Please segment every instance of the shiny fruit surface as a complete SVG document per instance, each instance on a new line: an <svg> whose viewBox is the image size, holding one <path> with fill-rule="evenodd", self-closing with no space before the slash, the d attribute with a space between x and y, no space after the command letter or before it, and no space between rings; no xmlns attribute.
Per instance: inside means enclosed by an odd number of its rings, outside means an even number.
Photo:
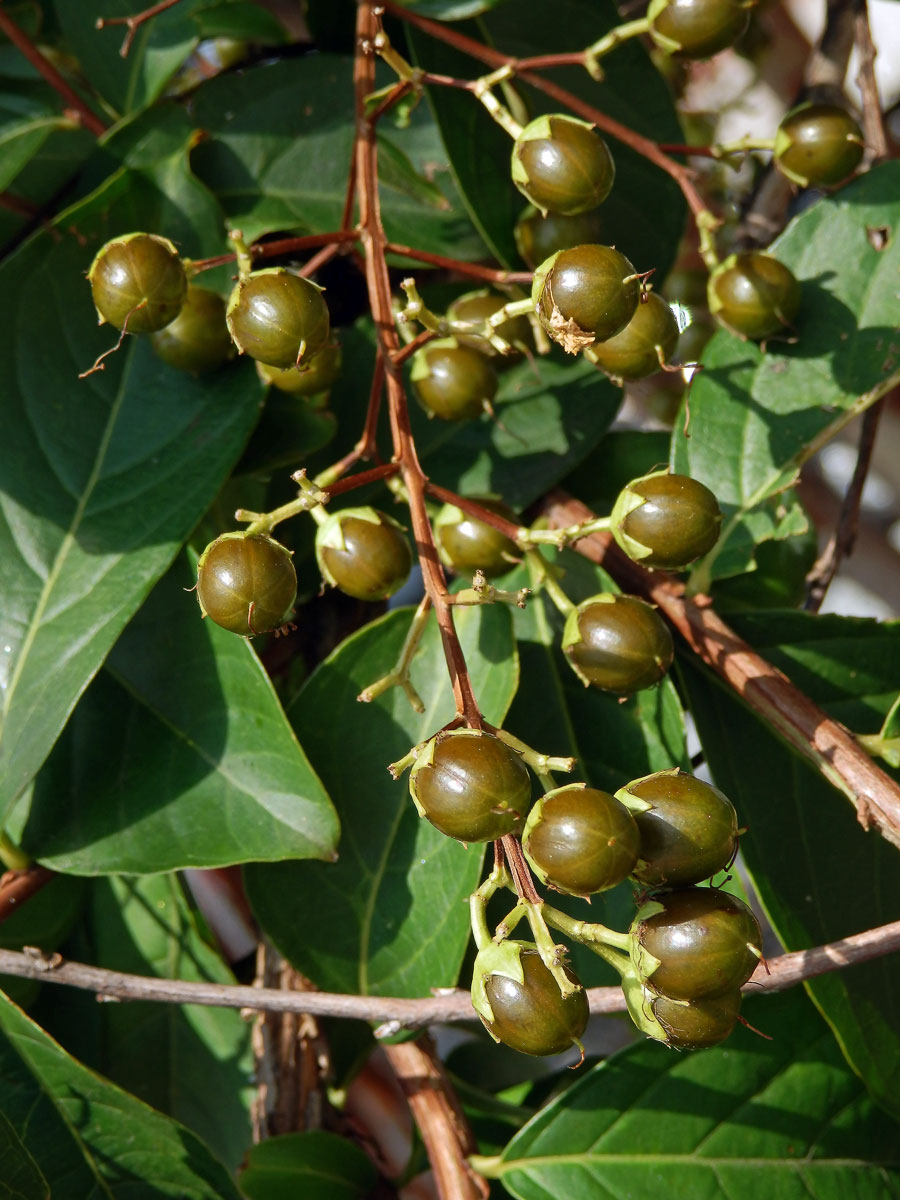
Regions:
<svg viewBox="0 0 900 1200"><path fill-rule="evenodd" d="M687 476L658 472L630 482L616 500L611 516L611 530L621 549L634 560L654 569L681 570L711 549L718 539L722 518L716 497L705 485Z"/></svg>
<svg viewBox="0 0 900 1200"><path fill-rule="evenodd" d="M329 315L321 290L309 281L282 268L272 268L253 272L236 283L229 300L226 319L233 339L240 352L268 365L284 369L306 363L325 347L330 333Z"/></svg>
<svg viewBox="0 0 900 1200"><path fill-rule="evenodd" d="M776 132L774 162L779 171L800 186L836 186L851 176L861 161L865 148L863 133L859 125L845 109L833 105L819 104L805 104L787 114Z"/></svg>
<svg viewBox="0 0 900 1200"><path fill-rule="evenodd" d="M198 564L197 596L203 613L223 628L246 637L277 629L290 618L296 596L297 579L290 553L279 543L267 536L233 533L223 535L207 546Z"/></svg>
<svg viewBox="0 0 900 1200"><path fill-rule="evenodd" d="M480 569L487 579L498 577L515 567L522 555L515 543L500 531L451 504L445 504L433 523L434 535L439 554L446 567L465 575ZM515 515L508 506L492 497L470 497L482 506L515 523Z"/></svg>
<svg viewBox="0 0 900 1200"><path fill-rule="evenodd" d="M581 245L560 252L542 264L535 274L532 292L539 318L547 333L571 354L597 342L601 342L620 332L634 316L640 297L640 283L631 263L614 248L600 245Z"/></svg>
<svg viewBox="0 0 900 1200"><path fill-rule="evenodd" d="M423 409L431 416L446 420L469 420L480 416L494 399L498 385L497 376L487 356L451 338L429 343L413 356L411 376L414 391Z"/></svg>
<svg viewBox="0 0 900 1200"><path fill-rule="evenodd" d="M652 606L639 598L609 593L602 593L580 604L567 618L562 645L570 664L585 684L623 696L654 686L667 674L673 658L674 645L667 625Z"/></svg>
<svg viewBox="0 0 900 1200"><path fill-rule="evenodd" d="M800 308L801 298L800 286L790 269L770 255L755 250L731 255L711 273L708 286L708 300L711 313L726 328L746 339L760 340L789 329Z"/></svg>
<svg viewBox="0 0 900 1200"><path fill-rule="evenodd" d="M178 316L187 290L187 278L176 248L168 239L153 234L132 233L110 240L96 255L88 273L94 303L101 320L130 333L148 333L161 329Z"/></svg>
<svg viewBox="0 0 900 1200"><path fill-rule="evenodd" d="M174 368L199 374L214 371L234 356L235 350L225 322L226 302L217 294L197 285L190 285L179 313L168 325L150 335L150 343L159 358Z"/></svg>
<svg viewBox="0 0 900 1200"><path fill-rule="evenodd" d="M524 946L520 958L523 978L521 982L502 974L491 974L484 981L484 990L493 1015L492 1022L481 1017L489 1031L499 1040L519 1052L535 1056L547 1056L563 1052L578 1042L585 1030L589 1015L587 996L582 988L564 998L555 979L542 961L536 948ZM577 982L573 973L565 969L570 981Z"/></svg>
<svg viewBox="0 0 900 1200"><path fill-rule="evenodd" d="M332 514L316 531L316 557L322 574L328 583L354 598L369 601L381 601L392 595L407 581L412 565L412 550L401 526L388 515L369 507L342 510Z"/></svg>
<svg viewBox="0 0 900 1200"><path fill-rule="evenodd" d="M514 143L511 165L512 179L519 191L540 211L571 215L589 211L604 201L612 188L615 176L613 159L605 142L592 125L562 113L537 117L523 129Z"/></svg>
<svg viewBox="0 0 900 1200"><path fill-rule="evenodd" d="M660 357L665 364L673 357L679 338L678 324L670 306L654 291L645 295L628 324L618 334L591 347L591 358L607 373L624 380L635 380L647 377L662 369Z"/></svg>
<svg viewBox="0 0 900 1200"><path fill-rule="evenodd" d="M537 802L529 815L522 838L525 854L541 881L561 892L582 896L604 891L615 886L627 877L637 861L640 843L637 827L631 814L614 796L594 788L570 785L548 793Z"/></svg>

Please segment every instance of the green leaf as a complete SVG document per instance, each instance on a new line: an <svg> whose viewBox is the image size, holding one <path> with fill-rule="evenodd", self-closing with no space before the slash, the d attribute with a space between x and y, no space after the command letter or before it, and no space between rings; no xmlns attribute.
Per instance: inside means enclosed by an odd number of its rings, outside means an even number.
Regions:
<svg viewBox="0 0 900 1200"><path fill-rule="evenodd" d="M225 0L221 3L207 4L196 12L195 23L200 38L216 38L221 37L270 45L278 45L286 41L285 30L275 15L251 0Z"/></svg>
<svg viewBox="0 0 900 1200"><path fill-rule="evenodd" d="M0 402L6 447L0 467L0 541L6 598L0 616L2 704L0 711L0 822L43 762L76 702L117 637L210 502L238 455L258 415L261 388L250 365L241 364L201 379L171 370L156 358L145 340L130 337L102 370L81 381L76 376L116 340L108 327L99 327L84 277L95 251L109 236L166 221L165 229L191 254L219 241L221 227L209 199L187 175L184 149L173 155L167 138L158 163L143 170L121 169L87 199L60 216L57 228L34 237L0 267L0 356L5 384Z"/></svg>
<svg viewBox="0 0 900 1200"><path fill-rule="evenodd" d="M0 1200L50 1200L50 1191L46 1180L29 1152L6 1117L0 1111Z"/></svg>
<svg viewBox="0 0 900 1200"><path fill-rule="evenodd" d="M683 675L705 753L716 782L735 802L741 823L750 827L740 842L753 883L780 939L788 950L802 950L895 920L900 906L900 883L896 848L859 826L853 806L804 760L797 756L718 679L685 662ZM859 732L876 731L893 700L900 671L900 625L849 618L780 613L763 616L730 616L732 627L829 714ZM900 1109L900 959L894 955L807 982L807 988L836 1035L850 1062L876 1097L896 1114Z"/></svg>
<svg viewBox="0 0 900 1200"><path fill-rule="evenodd" d="M688 438L677 420L670 455L673 469L703 481L715 491L726 517L718 544L694 571L699 585L749 568L754 542L796 531L796 520L786 532L777 519L777 498L767 511L757 507L793 483L801 464L824 442L900 378L900 340L896 332L896 279L900 265L900 164L889 161L801 213L772 245L771 252L792 270L802 285L802 306L796 322L796 345L771 340L764 354L759 346L721 331L709 341L690 395L691 421ZM867 231L884 227L890 232L884 249L876 249Z"/></svg>
<svg viewBox="0 0 900 1200"><path fill-rule="evenodd" d="M4 1114L46 1178L52 1195L88 1200L240 1200L227 1172L193 1134L80 1065L0 992L0 1076L4 1081L3 1098Z"/></svg>
<svg viewBox="0 0 900 1200"><path fill-rule="evenodd" d="M483 845L465 846L445 836L415 813L405 777L393 781L386 767L440 729L455 715L437 624L431 618L412 670L413 681L427 707L423 716L414 713L398 687L363 707L356 703L358 693L394 667L412 618L409 610L399 610L371 624L349 638L314 672L287 713L330 793L343 825L338 862L333 866L305 863L247 867L245 875L249 899L264 929L291 962L324 989L375 995L426 995L431 987L454 985L469 937L468 913L464 901L478 883L484 851ZM500 725L519 680L509 612L499 605L457 610L456 619L475 694L488 721Z"/></svg>
<svg viewBox="0 0 900 1200"><path fill-rule="evenodd" d="M441 20L453 21L477 16L494 8L507 0L406 0L400 5L422 15Z"/></svg>
<svg viewBox="0 0 900 1200"><path fill-rule="evenodd" d="M192 99L193 117L209 136L194 150L193 163L199 175L218 196L230 221L250 240L273 230L324 231L340 229L353 142L352 59L322 53L297 61L262 64L201 86ZM449 183L440 141L423 105L414 112L410 129L391 131L389 144L408 158L416 174L426 174L444 195L443 207L422 206L420 197L388 185L382 193L382 214L389 239L461 258L481 257L483 249ZM387 184L396 183L398 164L389 151Z"/></svg>
<svg viewBox="0 0 900 1200"><path fill-rule="evenodd" d="M470 93L451 88L429 88L428 95L461 191L475 226L498 259L509 267L520 263L511 232L527 202L510 181L509 169L512 141ZM669 271L683 230L685 206L675 181L626 146L609 139L617 170L614 188L600 210L608 227L607 243L616 245L641 271L655 268L658 281ZM579 48L591 44L621 20L609 0L519 0L498 7L464 30L470 36L506 54L519 58L572 51L574 41ZM659 141L679 142L683 139L668 87L640 46L633 42L620 47L604 61L605 80L595 83L581 66L553 71L553 81L633 130ZM469 79L490 69L414 28L406 28L417 65L434 72ZM543 94L517 82L514 88L524 99L530 116L559 111L560 105Z"/></svg>
<svg viewBox="0 0 900 1200"><path fill-rule="evenodd" d="M53 131L76 129L73 121L59 115L57 104L52 103L54 94L48 88L46 96L10 93L0 95L0 189L6 190L22 169L39 150Z"/></svg>
<svg viewBox="0 0 900 1200"><path fill-rule="evenodd" d="M829 1200L833 1197L887 1200L900 1190L896 1125L875 1108L841 1058L832 1038L798 991L747 1003L747 1016L773 1039L766 1040L741 1027L721 1047L682 1055L650 1041L639 1042L601 1063L550 1103L515 1136L496 1161L485 1164L513 1196L526 1200L563 1196L570 1200L619 1200L625 1196L727 1197L731 1200L758 1200L762 1196L777 1196L781 1200Z"/></svg>
<svg viewBox="0 0 900 1200"><path fill-rule="evenodd" d="M252 1139L249 1111L253 1063L250 1047L250 1026L235 1009L141 1001L99 1005L91 993L73 990L63 996L55 988L42 1007L45 1027L71 1053L112 1082L192 1130L230 1169L236 1169ZM108 969L146 976L229 985L236 981L219 954L207 943L176 876L169 874L140 879L117 877L92 882L89 903L78 935L66 953Z"/></svg>
<svg viewBox="0 0 900 1200"><path fill-rule="evenodd" d="M371 1159L353 1141L325 1131L309 1131L278 1136L252 1147L247 1157L247 1165L240 1175L241 1190L249 1200L296 1200L301 1196L306 1200L365 1200L377 1182L378 1174Z"/></svg>
<svg viewBox="0 0 900 1200"><path fill-rule="evenodd" d="M21 950L26 946L35 946L45 951L56 951L80 916L86 888L83 880L73 877L57 876L31 897L26 905L20 907L0 923L0 948ZM23 1006L29 1005L39 993L40 985L35 981L0 975L0 985L14 1002Z"/></svg>
<svg viewBox="0 0 900 1200"><path fill-rule="evenodd" d="M209 867L254 860L333 856L338 834L337 821L325 791L288 724L269 679L249 642L203 620L191 591L196 581L196 567L183 556L161 581L116 644L104 668L80 702L63 735L36 782L29 809L19 805L13 826L33 855L54 869L90 874L117 872L152 873L190 866Z"/></svg>

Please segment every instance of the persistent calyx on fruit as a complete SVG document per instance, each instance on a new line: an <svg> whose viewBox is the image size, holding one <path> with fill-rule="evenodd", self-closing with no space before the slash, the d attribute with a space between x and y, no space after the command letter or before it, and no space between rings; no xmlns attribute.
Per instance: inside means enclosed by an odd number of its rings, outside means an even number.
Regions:
<svg viewBox="0 0 900 1200"><path fill-rule="evenodd" d="M116 328L131 333L149 333L163 328L176 318L184 302L188 279L174 243L157 235L137 232L119 236L106 243L96 255L88 272L93 299L101 324L107 322Z"/></svg>
<svg viewBox="0 0 900 1200"><path fill-rule="evenodd" d="M666 52L690 59L701 59L709 57L732 45L745 31L749 22L750 9L756 0L652 0L647 13L650 35L655 43Z"/></svg>
<svg viewBox="0 0 900 1200"><path fill-rule="evenodd" d="M434 536L439 555L446 567L463 574L472 574L479 569L489 579L497 577L511 570L520 561L521 555L515 543L496 528L474 517L453 504L444 504L433 523ZM471 498L482 506L512 522L517 519L511 509L496 498L477 496Z"/></svg>
<svg viewBox="0 0 900 1200"><path fill-rule="evenodd" d="M615 175L614 163L606 143L591 124L564 114L553 114L536 117L520 133L513 146L511 164L512 179L519 191L542 213L550 211L565 215L579 214L594 208L605 200L611 190Z"/></svg>
<svg viewBox="0 0 900 1200"><path fill-rule="evenodd" d="M297 580L290 552L278 542L265 535L234 532L222 535L206 547L198 563L197 594L202 613L227 630L248 637L277 629L290 619L296 597Z"/></svg>
<svg viewBox="0 0 900 1200"><path fill-rule="evenodd" d="M239 352L270 366L286 368L306 363L325 347L330 333L329 315L320 287L280 266L253 272L237 281L229 299L226 318L229 330Z"/></svg>
<svg viewBox="0 0 900 1200"><path fill-rule="evenodd" d="M195 285L189 285L183 305L177 316L163 328L149 335L151 346L160 359L174 368L199 374L212 372L233 357L235 350L225 322L226 302L216 293Z"/></svg>
<svg viewBox="0 0 900 1200"><path fill-rule="evenodd" d="M461 345L457 337L433 340L413 355L410 379L417 398L428 415L445 420L464 420L476 418L489 408L498 388L497 376L487 356L469 346Z"/></svg>
<svg viewBox="0 0 900 1200"><path fill-rule="evenodd" d="M646 292L629 323L616 335L592 346L590 354L593 361L611 376L621 380L637 380L653 374L672 358L679 339L678 323L669 304L655 292Z"/></svg>
<svg viewBox="0 0 900 1200"><path fill-rule="evenodd" d="M733 804L718 788L679 769L675 768L654 773L627 784L615 794L632 811L640 836L640 858L632 872L634 879L645 887L681 887L702 882L727 868L733 860L737 849L738 819Z"/></svg>
<svg viewBox="0 0 900 1200"><path fill-rule="evenodd" d="M628 1012L636 1027L647 1036L674 1049L689 1050L706 1048L719 1044L730 1035L739 1016L742 993L737 989L708 997L689 1001L674 999L657 993L636 979L623 988Z"/></svg>
<svg viewBox="0 0 900 1200"><path fill-rule="evenodd" d="M705 485L689 477L662 471L633 480L619 493L611 514L610 527L618 545L630 558L650 568L676 571L682 569L709 551L718 539L722 516L715 496Z"/></svg>
<svg viewBox="0 0 900 1200"><path fill-rule="evenodd" d="M640 279L629 260L612 247L600 245L580 245L557 253L541 264L534 276L532 298L538 316L547 333L569 353L577 353L587 347L612 337L623 329L635 314L641 295Z"/></svg>
<svg viewBox="0 0 900 1200"><path fill-rule="evenodd" d="M624 696L659 683L671 666L674 650L672 638L667 625L652 606L639 598L611 593L601 593L584 601L569 613L563 633L562 648L572 668L584 684Z"/></svg>
<svg viewBox="0 0 900 1200"><path fill-rule="evenodd" d="M624 880L632 870L637 860L640 843L638 829L630 812L613 795L581 784L570 784L546 793L532 808L522 835L522 844L526 857L540 880L560 892L584 896L608 890Z"/></svg>
<svg viewBox="0 0 900 1200"><path fill-rule="evenodd" d="M443 833L464 842L486 842L520 831L531 802L531 777L520 756L497 736L484 732L464 729L439 734L429 740L419 752L410 773L409 790L418 812Z"/></svg>
<svg viewBox="0 0 900 1200"><path fill-rule="evenodd" d="M774 162L779 171L801 187L820 186L834 186L849 178L861 161L865 148L863 131L848 111L836 105L807 103L795 108L784 117L776 133L774 152Z"/></svg>
<svg viewBox="0 0 900 1200"><path fill-rule="evenodd" d="M759 251L748 251L728 256L711 274L708 283L708 301L710 312L722 325L745 339L762 340L790 328L800 308L801 296L800 286L790 269L772 256Z"/></svg>
<svg viewBox="0 0 900 1200"><path fill-rule="evenodd" d="M353 507L333 513L317 528L315 542L316 558L323 577L327 583L356 598L368 601L384 600L395 593L407 580L412 566L412 550L400 524L385 513L370 507Z"/></svg>
<svg viewBox="0 0 900 1200"><path fill-rule="evenodd" d="M574 1045L579 1047L589 1016L587 997L576 976L566 967L565 973L573 988L569 995L563 996L559 986L532 943L506 940L492 944L478 952L473 969L472 1004L492 1038L518 1051L535 1056L547 1056L563 1052Z"/></svg>

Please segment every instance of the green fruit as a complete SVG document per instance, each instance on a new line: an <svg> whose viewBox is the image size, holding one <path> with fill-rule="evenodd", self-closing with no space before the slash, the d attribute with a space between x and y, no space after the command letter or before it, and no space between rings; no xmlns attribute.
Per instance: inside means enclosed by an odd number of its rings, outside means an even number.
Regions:
<svg viewBox="0 0 900 1200"><path fill-rule="evenodd" d="M602 242L605 238L606 221L599 208L573 215L566 215L550 212L543 216L533 205L523 211L514 229L514 237L519 254L528 267L533 269L558 252L578 245Z"/></svg>
<svg viewBox="0 0 900 1200"><path fill-rule="evenodd" d="M521 558L521 552L512 540L495 528L466 513L455 505L444 504L433 524L434 536L440 558L447 567L462 574L471 574L480 569L488 580L497 577L513 569ZM514 513L503 503L491 498L475 496L471 498L482 506L512 522L516 521Z"/></svg>
<svg viewBox="0 0 900 1200"><path fill-rule="evenodd" d="M692 1001L681 1001L657 994L647 987L626 989L626 1000L629 1014L637 1027L648 1036L664 1043L671 1048L686 1050L707 1048L723 1042L732 1031L739 1015L742 993L736 989L719 995Z"/></svg>
<svg viewBox="0 0 900 1200"><path fill-rule="evenodd" d="M297 588L296 575L289 551L271 537L234 532L222 535L206 547L198 563L197 594L202 613L227 630L248 637L277 629L288 621L293 611Z"/></svg>
<svg viewBox="0 0 900 1200"><path fill-rule="evenodd" d="M745 339L761 340L790 328L800 308L801 298L800 285L790 270L776 258L761 252L750 251L730 255L711 274L708 285L709 312L725 327Z"/></svg>
<svg viewBox="0 0 900 1200"><path fill-rule="evenodd" d="M583 683L623 696L655 685L664 677L671 665L675 647L667 625L652 606L639 598L603 592L583 602L568 614L561 645L570 664Z"/></svg>
<svg viewBox="0 0 900 1200"><path fill-rule="evenodd" d="M498 387L497 376L487 357L468 346L460 345L456 337L432 341L415 353L412 360L411 379L414 391L421 405L429 416L447 420L467 420L480 416L492 402Z"/></svg>
<svg viewBox="0 0 900 1200"><path fill-rule="evenodd" d="M520 756L495 735L471 730L456 730L433 737L418 755L410 774L410 793L418 811L443 833L464 842L486 842L520 831L531 801L531 778Z"/></svg>
<svg viewBox="0 0 900 1200"><path fill-rule="evenodd" d="M749 11L753 4L736 0L652 0L647 15L650 25L650 36L661 49L684 58L693 59L707 58L732 45L745 31L749 22Z"/></svg>
<svg viewBox="0 0 900 1200"><path fill-rule="evenodd" d="M861 161L865 148L863 133L858 124L846 110L837 106L824 104L804 104L788 113L783 119L776 133L773 162L779 171L801 187L836 186L851 176Z"/></svg>
<svg viewBox="0 0 900 1200"><path fill-rule="evenodd" d="M681 887L702 882L728 867L733 860L737 849L738 827L737 814L730 800L714 786L676 768L655 773L629 783L615 794L632 811L641 837L640 858L632 874L636 881L646 887Z"/></svg>
<svg viewBox="0 0 900 1200"><path fill-rule="evenodd" d="M564 998L556 981L533 944L507 941L487 948L476 957L473 974L473 1004L491 1036L519 1052L535 1056L546 1056L560 1053L579 1043L590 1017L586 994L572 971L564 967L568 980L578 988Z"/></svg>
<svg viewBox="0 0 900 1200"><path fill-rule="evenodd" d="M516 138L512 151L511 170L513 182L522 194L542 213L550 211L565 215L579 214L594 208L605 200L611 190L615 175L614 163L606 143L591 124L563 114L540 116L531 121Z"/></svg>
<svg viewBox="0 0 900 1200"><path fill-rule="evenodd" d="M324 348L330 335L329 314L320 288L283 268L269 268L253 272L237 282L229 299L226 317L229 330L239 352L266 364L284 369L306 363Z"/></svg>
<svg viewBox="0 0 900 1200"><path fill-rule="evenodd" d="M603 791L576 784L559 788L544 795L531 810L522 835L523 849L529 862L542 882L564 893L583 896L608 890L624 880L635 866L639 850L639 834L632 815L616 798Z"/></svg>
<svg viewBox="0 0 900 1200"><path fill-rule="evenodd" d="M653 569L680 570L709 551L718 539L722 516L715 496L705 485L689 477L661 471L630 482L616 500L610 519L612 532L620 548L632 559Z"/></svg>
<svg viewBox="0 0 900 1200"><path fill-rule="evenodd" d="M695 1000L737 990L749 979L761 959L761 932L755 916L743 902L727 893L711 888L691 888L658 894L641 907L631 927L631 957L638 974L651 989L672 999Z"/></svg>
<svg viewBox="0 0 900 1200"><path fill-rule="evenodd" d="M653 291L645 294L628 324L617 334L591 348L591 360L612 376L626 380L642 379L653 374L661 369L661 362L668 363L675 351L679 337L678 323L668 303Z"/></svg>
<svg viewBox="0 0 900 1200"><path fill-rule="evenodd" d="M234 347L225 322L225 302L219 295L196 285L189 285L180 313L168 325L150 335L151 346L161 360L174 368L199 374L214 371L234 356Z"/></svg>
<svg viewBox="0 0 900 1200"><path fill-rule="evenodd" d="M370 507L358 507L334 512L316 531L315 546L317 561L323 577L329 584L358 599L369 601L381 601L394 594L407 581L413 561L412 550L401 526L391 517Z"/></svg>
<svg viewBox="0 0 900 1200"><path fill-rule="evenodd" d="M596 342L602 342L620 332L634 316L641 294L639 279L631 263L614 248L600 245L580 245L560 252L540 265L534 277L532 296L540 321L550 336L569 353L575 353Z"/></svg>
<svg viewBox="0 0 900 1200"><path fill-rule="evenodd" d="M341 350L339 345L332 344L326 346L300 367L293 365L283 369L257 361L257 372L262 382L290 395L306 397L316 396L328 390L341 374Z"/></svg>
<svg viewBox="0 0 900 1200"><path fill-rule="evenodd" d="M108 322L116 328L131 333L147 333L162 329L177 317L184 301L187 288L187 279L183 265L174 244L166 238L146 233L130 233L113 239L104 245L94 258L88 273L94 303L101 323Z"/></svg>
<svg viewBox="0 0 900 1200"><path fill-rule="evenodd" d="M472 333L464 333L454 328L454 338L459 345L471 348L495 360L495 366L521 358L521 348L531 348L533 344L532 330L527 317L517 316L506 320L496 328L495 333L518 349L512 355L501 355L485 337ZM479 328L506 304L506 298L487 289L465 293L452 302L446 311L446 319L451 322L471 325Z"/></svg>

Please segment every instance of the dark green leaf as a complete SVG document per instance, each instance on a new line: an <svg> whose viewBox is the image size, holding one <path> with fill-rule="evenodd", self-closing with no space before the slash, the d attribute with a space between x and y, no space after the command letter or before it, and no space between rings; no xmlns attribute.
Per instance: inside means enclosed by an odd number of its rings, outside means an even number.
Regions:
<svg viewBox="0 0 900 1200"><path fill-rule="evenodd" d="M24 805L17 808L14 827L33 854L55 869L92 874L123 871L146 874L188 866L207 867L247 861L333 855L339 829L330 802L287 722L269 680L250 643L201 618L195 598L188 594L196 581L196 569L183 557L166 575L117 642L103 670L79 704L61 740L37 779L27 816Z"/></svg>
<svg viewBox="0 0 900 1200"><path fill-rule="evenodd" d="M194 150L193 161L198 173L219 198L231 222L250 240L273 230L326 231L340 228L353 141L352 59L324 54L253 67L237 75L211 81L196 91L192 110L197 123L210 135ZM424 107L419 106L408 131L392 130L389 141L408 158L415 172L428 175L445 196L444 207L422 207L420 199L388 185L382 193L382 213L390 239L466 259L484 252L448 182L440 141Z"/></svg>
<svg viewBox="0 0 900 1200"><path fill-rule="evenodd" d="M508 169L513 142L470 94L451 88L431 88L428 93L453 169L474 224L499 260L510 267L519 263L511 231L527 202L512 184ZM640 270L656 269L656 277L662 280L672 263L683 226L685 207L676 183L628 147L610 140L617 171L615 184L601 211L608 226L607 243L616 245ZM608 0L519 0L499 6L464 32L506 54L521 58L563 52L591 44L621 20ZM606 79L598 85L581 66L553 72L553 81L633 130L659 141L683 140L667 86L640 46L630 42L603 61ZM431 71L470 79L489 68L411 27L407 30L417 63ZM559 104L529 87L516 83L531 116L559 111Z"/></svg>
<svg viewBox="0 0 900 1200"><path fill-rule="evenodd" d="M229 1168L236 1169L252 1139L249 1112L252 1069L250 1026L235 1009L142 1002L98 1005L92 993L72 990L64 995L53 988L53 1005L43 1004L46 1029L87 1066L195 1132ZM77 938L66 953L108 969L146 976L229 985L236 981L217 952L206 942L175 875L161 875L140 879L117 877L91 882L89 903Z"/></svg>
<svg viewBox="0 0 900 1200"><path fill-rule="evenodd" d="M365 1200L376 1183L378 1174L370 1158L354 1142L323 1130L277 1136L252 1148L240 1177L241 1190L249 1200L296 1200L301 1196L306 1200Z"/></svg>
<svg viewBox="0 0 900 1200"><path fill-rule="evenodd" d="M6 1117L0 1111L0 1200L50 1200L50 1191L46 1180L29 1152Z"/></svg>
<svg viewBox="0 0 900 1200"><path fill-rule="evenodd" d="M478 883L484 846L465 846L443 835L414 811L405 776L394 782L386 767L438 730L453 716L453 704L438 631L432 617L413 667L413 680L427 708L424 715L415 714L398 687L364 707L356 703L359 692L393 668L410 623L410 610L401 610L373 623L345 641L313 674L287 712L337 807L343 830L338 862L332 866L301 862L245 869L249 898L266 932L290 961L323 988L360 994L423 995L432 987L454 985L470 933L465 900ZM508 610L499 606L457 610L457 623L476 697L488 721L500 725L519 679Z"/></svg>
<svg viewBox="0 0 900 1200"><path fill-rule="evenodd" d="M194 20L200 38L213 38L222 37L271 45L278 45L286 40L285 31L275 15L251 0L225 0L225 2L208 4L197 11Z"/></svg>
<svg viewBox="0 0 900 1200"><path fill-rule="evenodd" d="M703 368L692 387L690 436L686 438L681 421L676 422L672 447L672 468L707 483L716 493L726 517L718 544L696 569L697 587L749 568L754 543L798 531L796 513L779 514L778 494L794 481L800 466L818 447L900 378L900 356L894 283L900 267L900 163L883 164L800 214L771 246L772 254L790 267L802 285L802 307L796 321L796 345L771 340L765 351L724 331L715 335L702 355ZM876 249L867 232L885 227L890 233L884 249ZM776 497L767 509L758 508L769 497Z"/></svg>
<svg viewBox="0 0 900 1200"><path fill-rule="evenodd" d="M3 1080L3 1113L43 1173L53 1196L84 1200L240 1200L226 1171L193 1134L83 1067L0 993L0 1076Z"/></svg>
<svg viewBox="0 0 900 1200"><path fill-rule="evenodd" d="M59 114L57 106L52 103L52 94L48 94L45 101L29 94L6 93L0 96L0 189L6 190L22 169L39 150L53 131L76 129L75 123Z"/></svg>
<svg viewBox="0 0 900 1200"><path fill-rule="evenodd" d="M453 21L474 17L496 7L506 0L403 0L401 6L422 15L441 20Z"/></svg>
<svg viewBox="0 0 900 1200"><path fill-rule="evenodd" d="M92 195L60 217L59 228L36 236L0 267L0 356L5 384L1 401L6 448L0 467L0 538L7 595L0 618L3 690L0 735L0 821L40 766L77 700L120 632L164 570L232 467L258 414L261 389L250 366L242 364L199 379L160 363L144 340L129 338L103 371L79 380L97 354L115 344L114 330L98 326L84 276L93 254L109 236L166 221L165 230L191 254L221 243L221 227L209 197L186 172L183 144L180 155L164 154L157 167L119 171Z"/></svg>
<svg viewBox="0 0 900 1200"><path fill-rule="evenodd" d="M805 761L794 754L716 678L689 668L684 675L704 750L716 782L734 800L741 822L750 828L740 841L756 890L778 934L788 950L807 949L896 919L900 906L900 878L895 847L859 826L852 804ZM774 615L731 617L734 628L828 712L858 732L876 732L893 699L900 670L900 625L832 616ZM900 959L895 955L808 982L807 987L835 1033L850 1062L876 1097L896 1113L900 1111Z"/></svg>
<svg viewBox="0 0 900 1200"><path fill-rule="evenodd" d="M28 903L12 913L0 923L0 947L19 950L26 946L38 947L48 952L57 950L79 917L85 892L85 882L79 878L59 876L53 879L29 899ZM24 1006L30 1004L39 991L39 983L21 978L0 976L4 990L14 1002Z"/></svg>
<svg viewBox="0 0 900 1200"><path fill-rule="evenodd" d="M488 1169L519 1200L540 1200L564 1196L569 1200L619 1200L623 1197L668 1196L746 1200L775 1195L781 1200L826 1200L851 1196L864 1200L888 1200L900 1191L897 1126L873 1106L824 1027L798 991L746 1004L748 1018L773 1038L770 1042L740 1027L722 1047L683 1055L645 1040L601 1063L554 1100L520 1131Z"/></svg>

